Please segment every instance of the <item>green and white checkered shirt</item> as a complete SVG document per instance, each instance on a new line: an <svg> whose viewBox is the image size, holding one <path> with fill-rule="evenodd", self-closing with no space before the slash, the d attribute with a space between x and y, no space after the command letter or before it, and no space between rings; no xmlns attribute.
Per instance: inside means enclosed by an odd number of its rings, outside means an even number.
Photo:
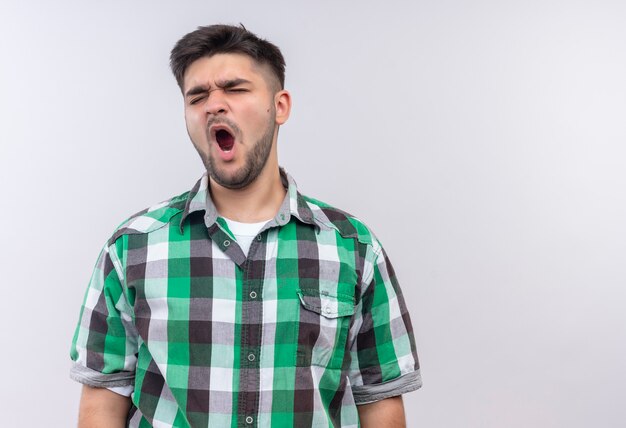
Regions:
<svg viewBox="0 0 626 428"><path fill-rule="evenodd" d="M263 227L245 256L210 198L206 173L191 191L136 214L118 228L103 248L89 284L71 348L71 378L95 387L134 386L128 422L129 427L358 427L357 405L413 391L421 386L418 361L409 315L390 263L378 240L364 224L352 216L299 193L292 178L280 170L287 194L277 215Z"/></svg>

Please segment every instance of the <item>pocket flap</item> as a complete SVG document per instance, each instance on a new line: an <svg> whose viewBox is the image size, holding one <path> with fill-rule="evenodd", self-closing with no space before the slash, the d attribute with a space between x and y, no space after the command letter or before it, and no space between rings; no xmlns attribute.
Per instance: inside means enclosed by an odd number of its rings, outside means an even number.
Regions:
<svg viewBox="0 0 626 428"><path fill-rule="evenodd" d="M304 308L317 313L327 318L334 318L353 315L355 311L354 298L355 297L339 293L333 294L315 289L298 289L297 293Z"/></svg>

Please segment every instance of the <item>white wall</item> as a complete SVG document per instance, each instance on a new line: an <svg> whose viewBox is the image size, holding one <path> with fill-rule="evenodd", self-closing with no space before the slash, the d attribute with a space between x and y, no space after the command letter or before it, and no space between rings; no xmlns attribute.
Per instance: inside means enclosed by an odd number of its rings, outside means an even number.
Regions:
<svg viewBox="0 0 626 428"><path fill-rule="evenodd" d="M412 313L423 371L424 388L405 397L410 427L621 427L626 423L625 196L626 116L626 3L618 1L345 1L297 2L289 1L79 2L3 1L0 7L0 166L3 292L0 335L3 380L0 395L3 426L74 426L80 387L68 379L70 342L85 288L99 250L113 228L129 214L190 188L203 168L185 133L180 95L168 68L168 52L180 36L202 24L239 22L282 47L287 60L287 84L296 103L289 123L280 131L281 160L305 192L359 215L377 232L393 260Z"/></svg>

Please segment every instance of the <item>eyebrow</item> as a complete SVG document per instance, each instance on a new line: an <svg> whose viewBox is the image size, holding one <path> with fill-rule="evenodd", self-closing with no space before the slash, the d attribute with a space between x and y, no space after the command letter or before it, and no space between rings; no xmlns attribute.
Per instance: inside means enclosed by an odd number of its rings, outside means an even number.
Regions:
<svg viewBox="0 0 626 428"><path fill-rule="evenodd" d="M252 83L249 80L241 78L235 78L216 82L216 86L221 89L229 89L237 86L243 84ZM198 85L191 88L185 93L185 97L188 97L205 93L211 91L209 86L202 85Z"/></svg>
<svg viewBox="0 0 626 428"><path fill-rule="evenodd" d="M199 85L191 88L185 93L185 97L188 97L208 92L209 91L209 87L203 85Z"/></svg>
<svg viewBox="0 0 626 428"><path fill-rule="evenodd" d="M228 89L242 84L251 83L250 81L242 78L234 78L236 79L224 80L216 82L216 86L222 89Z"/></svg>

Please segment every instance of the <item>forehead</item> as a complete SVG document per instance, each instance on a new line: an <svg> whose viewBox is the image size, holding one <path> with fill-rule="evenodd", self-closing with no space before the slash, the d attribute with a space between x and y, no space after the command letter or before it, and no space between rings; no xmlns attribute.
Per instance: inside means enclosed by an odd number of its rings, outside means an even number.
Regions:
<svg viewBox="0 0 626 428"><path fill-rule="evenodd" d="M267 80L269 71L266 66L256 63L253 59L246 55L235 53L229 53L225 54L216 54L209 57L202 57L191 63L186 70L184 75L183 82L184 89L197 85L213 85L217 82L241 78L252 81L253 82Z"/></svg>

